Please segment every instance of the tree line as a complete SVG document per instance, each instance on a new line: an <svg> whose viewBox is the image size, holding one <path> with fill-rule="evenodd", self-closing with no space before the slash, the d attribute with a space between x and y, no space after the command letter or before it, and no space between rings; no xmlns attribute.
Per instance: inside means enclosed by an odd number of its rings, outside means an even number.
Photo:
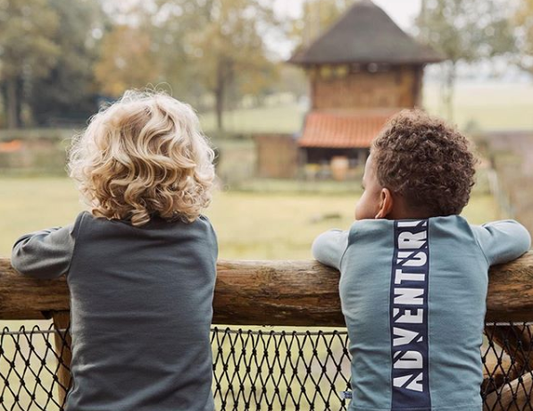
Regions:
<svg viewBox="0 0 533 411"><path fill-rule="evenodd" d="M272 9L259 0L163 0L120 2L110 2L87 0L4 0L0 2L0 86L4 109L4 124L14 128L24 124L48 125L52 122L84 119L93 112L101 100L116 98L127 88L161 84L170 89L173 95L201 107L211 104L211 99L217 112L219 127L222 128L222 113L227 102L247 94L260 96L268 93L277 77L277 64L275 58L270 58L263 36L271 30L280 28L282 23L276 20Z"/></svg>
<svg viewBox="0 0 533 411"><path fill-rule="evenodd" d="M219 129L223 128L223 112L230 105L240 101L247 94L259 99L271 93L282 90L304 93L306 87L296 87L295 83L306 83L289 69L276 52L276 41L290 41L297 46L306 46L342 14L356 0L307 0L303 6L303 17L296 20L282 19L274 13L271 2L259 0L134 0L127 2L96 0L0 0L0 94L3 103L0 126L14 128L21 126L47 126L85 120L103 100L117 98L126 88L165 84L176 97L189 102L200 109L215 109ZM448 85L450 102L458 62L472 63L504 54L518 66L533 73L533 24L530 17L533 13L533 0L519 0L512 13L508 2L501 0L423 0L422 12L415 22L419 38L444 53L449 58L444 78Z"/></svg>

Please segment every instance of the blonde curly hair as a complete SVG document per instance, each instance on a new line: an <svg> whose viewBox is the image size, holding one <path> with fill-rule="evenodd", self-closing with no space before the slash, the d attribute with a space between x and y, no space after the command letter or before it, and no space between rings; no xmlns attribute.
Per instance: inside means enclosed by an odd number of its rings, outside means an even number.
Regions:
<svg viewBox="0 0 533 411"><path fill-rule="evenodd" d="M81 194L94 216L112 219L129 220L133 226L145 225L155 215L167 220L181 219L186 222L193 222L210 203L215 174L213 163L214 153L200 130L198 118L190 106L162 93L127 91L121 99L93 116L85 132L75 138L69 153L68 174L76 180Z"/></svg>

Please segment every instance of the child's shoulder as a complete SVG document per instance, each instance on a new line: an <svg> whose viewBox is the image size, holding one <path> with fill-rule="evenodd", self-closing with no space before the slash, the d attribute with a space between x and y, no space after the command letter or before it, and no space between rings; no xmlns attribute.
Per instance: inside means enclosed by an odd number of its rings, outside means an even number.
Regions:
<svg viewBox="0 0 533 411"><path fill-rule="evenodd" d="M168 220L158 217L154 217L146 224L139 226L133 225L130 221L118 219L111 219L94 215L89 211L84 211L79 213L72 227L72 232L75 236L84 231L88 230L122 232L124 231L129 232L170 231L176 230L182 232L189 232L198 231L206 233L209 235L215 235L213 227L208 217L204 215L201 215L191 222L187 222L180 219Z"/></svg>
<svg viewBox="0 0 533 411"><path fill-rule="evenodd" d="M394 231L394 220L380 219L365 219L353 222L348 231L348 245L357 244L373 245L374 247L379 244L384 245L389 244L389 239L392 239L392 234Z"/></svg>
<svg viewBox="0 0 533 411"><path fill-rule="evenodd" d="M473 228L466 219L458 215L444 216L432 217L425 219L411 219L399 220L377 219L370 219L355 221L351 226L349 230L349 235L350 239L355 241L357 238L376 239L382 236L391 236L395 231L402 230L407 230L411 229L416 231L417 227L422 226L428 227L428 232L444 231L453 235L462 233L471 236Z"/></svg>
<svg viewBox="0 0 533 411"><path fill-rule="evenodd" d="M362 220L358 220L353 222L349 229L350 235L364 234L369 233L383 233L390 232L394 227L394 220L380 219L366 219Z"/></svg>

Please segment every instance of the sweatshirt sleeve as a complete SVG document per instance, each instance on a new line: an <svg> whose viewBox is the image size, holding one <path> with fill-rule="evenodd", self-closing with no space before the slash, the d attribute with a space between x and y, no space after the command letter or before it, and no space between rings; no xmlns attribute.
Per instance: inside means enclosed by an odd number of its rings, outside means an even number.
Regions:
<svg viewBox="0 0 533 411"><path fill-rule="evenodd" d="M335 230L330 230L318 236L313 243L312 247L312 251L314 258L323 264L333 267L339 270L342 257L348 245L348 239L349 231Z"/></svg>
<svg viewBox="0 0 533 411"><path fill-rule="evenodd" d="M473 230L477 240L490 265L502 264L513 260L519 257L528 251L531 246L531 236L525 227L513 220L503 220L480 225L482 226L473 226Z"/></svg>
<svg viewBox="0 0 533 411"><path fill-rule="evenodd" d="M13 247L11 261L13 268L21 274L41 279L52 279L68 273L73 253L75 243L73 233L74 225L61 228L52 228L39 231L24 235L17 240Z"/></svg>

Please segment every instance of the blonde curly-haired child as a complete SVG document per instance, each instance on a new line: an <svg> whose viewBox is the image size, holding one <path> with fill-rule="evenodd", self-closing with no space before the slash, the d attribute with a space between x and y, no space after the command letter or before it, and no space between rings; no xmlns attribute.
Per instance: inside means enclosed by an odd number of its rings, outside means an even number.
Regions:
<svg viewBox="0 0 533 411"><path fill-rule="evenodd" d="M71 295L72 372L73 386L66 400L66 411L213 411L211 350L209 337L216 270L217 240L210 221L200 213L209 204L214 180L213 151L200 131L197 117L191 107L163 94L129 91L123 98L94 116L85 132L75 140L70 155L69 170L89 208L70 226L39 231L21 237L13 247L12 266L22 274L38 278L50 278L66 275Z"/></svg>

